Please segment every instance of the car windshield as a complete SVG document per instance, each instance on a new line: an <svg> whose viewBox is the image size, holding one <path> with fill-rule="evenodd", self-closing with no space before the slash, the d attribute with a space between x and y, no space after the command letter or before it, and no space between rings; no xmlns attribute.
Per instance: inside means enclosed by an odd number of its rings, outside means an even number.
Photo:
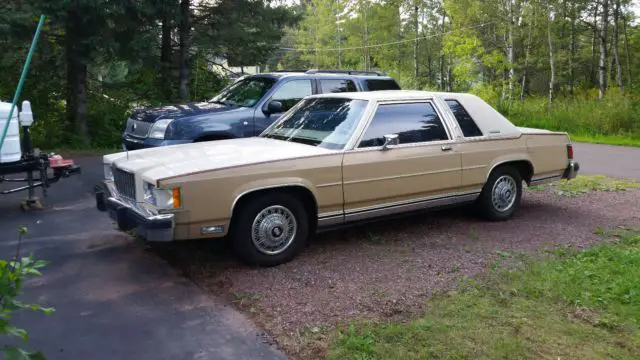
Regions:
<svg viewBox="0 0 640 360"><path fill-rule="evenodd" d="M249 77L238 81L229 86L208 102L220 103L231 106L250 107L260 100L275 83L276 79L265 77Z"/></svg>
<svg viewBox="0 0 640 360"><path fill-rule="evenodd" d="M302 100L296 108L283 116L272 126L265 130L260 136L263 137L301 143L328 149L343 149L351 137L360 118L367 104L366 100L355 100L343 98L313 98Z"/></svg>

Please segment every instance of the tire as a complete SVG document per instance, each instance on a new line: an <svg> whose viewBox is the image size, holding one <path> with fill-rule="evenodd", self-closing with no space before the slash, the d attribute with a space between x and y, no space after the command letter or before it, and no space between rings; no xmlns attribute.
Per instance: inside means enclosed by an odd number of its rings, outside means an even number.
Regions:
<svg viewBox="0 0 640 360"><path fill-rule="evenodd" d="M276 266L290 261L305 247L309 234L309 220L308 213L303 204L294 196L284 193L268 193L252 197L249 201L243 202L232 220L232 225L230 237L231 245L237 257L248 265L259 266Z"/></svg>
<svg viewBox="0 0 640 360"><path fill-rule="evenodd" d="M516 168L508 165L504 165L493 170L484 186L482 191L477 200L476 208L480 216L491 221L504 221L510 219L520 205L522 194L522 177ZM496 193L496 201L494 201L494 193Z"/></svg>

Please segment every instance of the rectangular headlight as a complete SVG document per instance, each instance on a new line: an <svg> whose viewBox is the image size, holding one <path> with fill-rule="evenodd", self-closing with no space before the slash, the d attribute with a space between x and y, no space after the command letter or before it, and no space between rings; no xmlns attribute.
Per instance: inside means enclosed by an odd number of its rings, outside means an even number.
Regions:
<svg viewBox="0 0 640 360"><path fill-rule="evenodd" d="M103 164L104 174L104 179L106 180L113 181L114 179L112 169L110 164Z"/></svg>
<svg viewBox="0 0 640 360"><path fill-rule="evenodd" d="M179 209L181 206L181 195L179 187L175 187L166 189L158 188L153 184L145 182L144 189L144 200L155 207L160 210L166 210Z"/></svg>

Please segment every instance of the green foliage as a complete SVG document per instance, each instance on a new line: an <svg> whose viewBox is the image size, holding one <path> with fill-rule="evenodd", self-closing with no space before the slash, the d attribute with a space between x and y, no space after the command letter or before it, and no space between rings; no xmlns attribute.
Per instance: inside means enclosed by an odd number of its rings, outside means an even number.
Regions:
<svg viewBox="0 0 640 360"><path fill-rule="evenodd" d="M640 279L637 275L640 270L640 232L628 231L616 241L578 252L562 252L541 261L525 260L525 268L520 270L501 270L485 280L468 282L455 291L433 297L428 303L429 310L423 318L406 323L383 323L353 326L338 334L328 359L547 359L568 358L595 359L609 358L622 359L637 359L640 355Z"/></svg>
<svg viewBox="0 0 640 360"><path fill-rule="evenodd" d="M636 95L616 93L615 89L611 89L612 95L600 101L586 95L557 99L549 110L547 99L541 97L537 98L529 98L523 101L513 101L510 109L501 109L504 115L518 125L522 126L564 131L575 134L596 136L601 135L617 135L640 140L640 103Z"/></svg>
<svg viewBox="0 0 640 360"><path fill-rule="evenodd" d="M15 258L11 260L0 260L0 334L4 335L10 338L18 338L25 342L29 340L28 334L26 330L14 326L11 321L15 311L24 310L29 310L43 313L47 315L53 314L54 308L46 308L36 304L32 304L24 303L18 299L23 293L24 282L29 278L43 275L39 272L47 263L40 260L35 260L32 256L26 257L20 257L20 247L23 236L27 233L27 228L21 227L18 231L18 245ZM29 360L44 359L44 355L40 352L28 352L18 347L11 345L5 345L2 350L7 360Z"/></svg>

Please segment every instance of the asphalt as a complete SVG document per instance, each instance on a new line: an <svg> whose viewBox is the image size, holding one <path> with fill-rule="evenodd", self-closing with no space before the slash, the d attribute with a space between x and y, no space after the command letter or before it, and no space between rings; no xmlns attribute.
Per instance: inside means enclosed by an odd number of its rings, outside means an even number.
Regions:
<svg viewBox="0 0 640 360"><path fill-rule="evenodd" d="M604 175L612 177L640 179L640 148L582 143L574 143L574 157L580 164L580 173L587 175Z"/></svg>
<svg viewBox="0 0 640 360"><path fill-rule="evenodd" d="M30 350L42 350L48 360L177 359L219 360L226 359L286 359L281 352L267 344L261 332L246 318L220 299L206 293L176 272L165 262L126 236L114 230L112 223L101 213L96 210L91 186L103 176L99 157L76 159L82 167L83 175L65 179L52 186L43 211L22 213L19 208L19 203L27 193L0 196L0 225L3 235L0 245L0 256L5 260L15 253L17 228L23 224L29 229L23 243L22 254L33 253L37 258L50 262L43 270L44 276L28 281L23 300L36 302L57 309L53 316L22 312L15 317L16 323L29 331L30 340L24 347ZM7 188L6 182L0 188Z"/></svg>
<svg viewBox="0 0 640 360"><path fill-rule="evenodd" d="M0 197L0 227L4 235L0 242L0 256L5 259L13 256L16 246L16 229L23 224L29 229L22 246L22 254L34 253L36 257L50 262L43 275L28 282L24 300L56 308L56 314L49 316L24 312L16 315L16 323L29 331L30 339L25 348L42 350L48 360L175 359L221 360L262 359L287 359L284 355L266 342L258 328L224 301L205 292L173 270L171 266L126 236L118 232L104 214L95 209L92 186L103 177L99 157L75 158L84 173L53 185L43 211L24 213L18 207L26 192ZM575 143L575 158L581 163L581 174L599 174L640 179L640 148L633 148ZM0 184L0 189L5 188L7 184Z"/></svg>

